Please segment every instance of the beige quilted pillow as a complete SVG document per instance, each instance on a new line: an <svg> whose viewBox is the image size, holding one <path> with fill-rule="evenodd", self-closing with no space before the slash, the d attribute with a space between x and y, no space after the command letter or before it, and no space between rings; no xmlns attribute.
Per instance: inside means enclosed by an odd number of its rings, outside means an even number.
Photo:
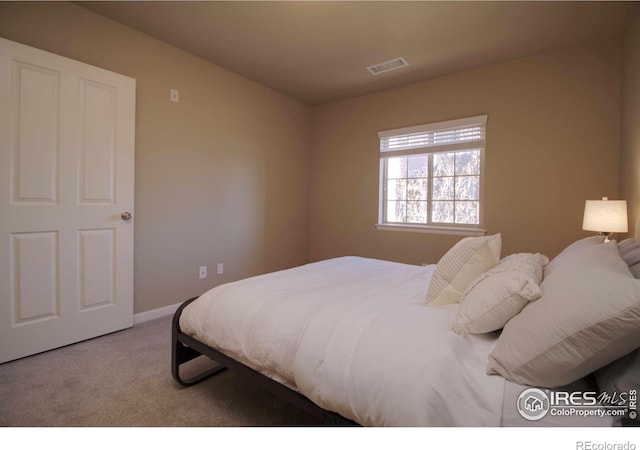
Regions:
<svg viewBox="0 0 640 450"><path fill-rule="evenodd" d="M462 295L468 287L479 275L497 265L500 259L501 245L501 234L496 234L491 236L475 237L468 237L461 240L450 249L439 261L431 280L427 295L427 305L441 305L459 302Z"/></svg>
<svg viewBox="0 0 640 450"><path fill-rule="evenodd" d="M482 274L469 286L461 299L456 319L451 326L452 330L461 335L486 333L501 329L508 321L519 313L530 301L535 301L543 294L539 286L542 279L544 265L550 262L546 256L539 254L532 254L521 253L510 255L501 260L498 265Z"/></svg>

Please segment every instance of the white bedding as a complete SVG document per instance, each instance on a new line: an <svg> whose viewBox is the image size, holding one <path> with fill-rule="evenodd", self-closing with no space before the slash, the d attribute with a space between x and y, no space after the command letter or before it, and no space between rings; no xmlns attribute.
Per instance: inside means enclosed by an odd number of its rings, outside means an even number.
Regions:
<svg viewBox="0 0 640 450"><path fill-rule="evenodd" d="M430 307L424 304L429 282L435 266L416 266L355 257L345 257L320 262L219 286L205 293L183 311L180 322L182 331L305 395L323 408L335 411L363 425L386 426L500 426L505 382L501 377L485 375L487 357L495 343L495 335L461 337L448 329L455 316L457 305Z"/></svg>

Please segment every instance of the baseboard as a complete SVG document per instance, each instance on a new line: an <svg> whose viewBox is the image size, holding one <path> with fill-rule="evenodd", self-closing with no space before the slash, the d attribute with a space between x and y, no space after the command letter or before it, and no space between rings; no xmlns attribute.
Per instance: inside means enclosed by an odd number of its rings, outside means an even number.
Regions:
<svg viewBox="0 0 640 450"><path fill-rule="evenodd" d="M152 310L140 313L134 314L134 325L155 319L163 317L174 314L177 309L182 303L175 303L177 304L170 305Z"/></svg>

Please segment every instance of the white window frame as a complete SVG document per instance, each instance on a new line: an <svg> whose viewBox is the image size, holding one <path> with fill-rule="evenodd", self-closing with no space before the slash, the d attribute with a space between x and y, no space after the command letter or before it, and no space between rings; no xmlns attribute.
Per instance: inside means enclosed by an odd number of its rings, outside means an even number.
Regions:
<svg viewBox="0 0 640 450"><path fill-rule="evenodd" d="M402 231L473 236L485 235L486 231L483 226L485 172L484 171L485 133L488 115L481 115L472 117L384 131L379 132L380 148L379 218L376 226L377 230L392 231ZM433 185L432 162L433 154L460 151L479 150L479 210L479 224L430 223ZM386 221L387 189L387 161L389 157L429 155L427 209L427 224L399 223ZM454 131L467 128L476 128L471 136L460 138ZM445 136L444 140L434 139L434 133Z"/></svg>

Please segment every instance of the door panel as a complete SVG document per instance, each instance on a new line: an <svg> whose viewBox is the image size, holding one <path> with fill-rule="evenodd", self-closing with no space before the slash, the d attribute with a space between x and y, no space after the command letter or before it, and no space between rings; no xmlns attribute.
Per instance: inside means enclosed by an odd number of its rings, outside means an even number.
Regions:
<svg viewBox="0 0 640 450"><path fill-rule="evenodd" d="M12 271L13 275L12 286L14 312L12 325L23 324L46 318L56 318L59 314L59 298L57 285L58 261L58 241L56 231L46 233L18 233L12 234Z"/></svg>
<svg viewBox="0 0 640 450"><path fill-rule="evenodd" d="M114 271L115 261L114 257L115 249L115 229L106 229L102 230L79 230L79 252L80 282L79 301L80 309L85 310L93 307L111 304L115 303L115 282Z"/></svg>
<svg viewBox="0 0 640 450"><path fill-rule="evenodd" d="M0 38L0 363L133 326L133 221L123 221L120 216L123 211L133 212L135 80L121 75L6 40Z"/></svg>
<svg viewBox="0 0 640 450"><path fill-rule="evenodd" d="M13 60L11 63L14 76L12 86L15 99L15 107L12 112L15 129L13 147L14 151L12 169L14 184L14 202L36 202L55 203L57 198L58 152L59 132L59 96L60 76L58 72Z"/></svg>
<svg viewBox="0 0 640 450"><path fill-rule="evenodd" d="M81 103L83 107L83 111L81 127L83 139L81 151L81 161L79 178L81 182L80 193L80 203L113 203L115 183L115 133L117 126L115 106L116 102L117 89L112 86L102 85L86 80L81 80Z"/></svg>

